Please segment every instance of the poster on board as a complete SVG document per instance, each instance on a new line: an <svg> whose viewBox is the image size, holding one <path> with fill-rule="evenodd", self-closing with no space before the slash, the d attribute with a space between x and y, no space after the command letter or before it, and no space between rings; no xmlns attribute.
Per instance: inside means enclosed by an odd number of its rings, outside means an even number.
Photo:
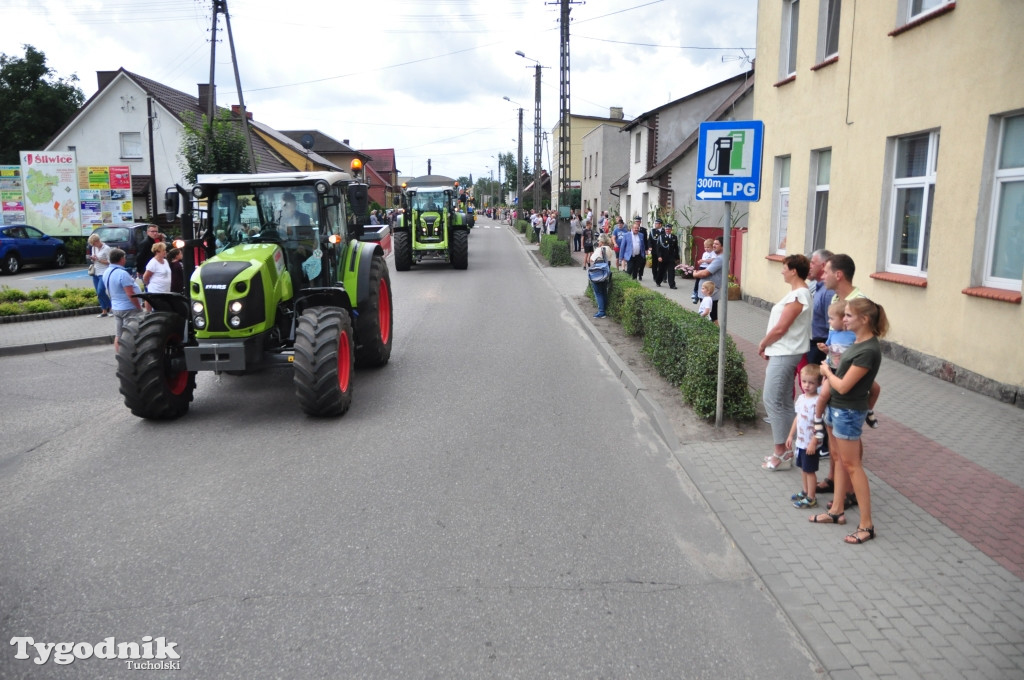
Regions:
<svg viewBox="0 0 1024 680"><path fill-rule="evenodd" d="M25 215L23 185L21 177L21 167L17 165L0 165L0 206L2 210L0 214L0 225L21 224L25 223Z"/></svg>
<svg viewBox="0 0 1024 680"><path fill-rule="evenodd" d="M78 236L82 234L75 153L70 151L55 152L37 151L21 151L20 155L24 196L25 222L52 236Z"/></svg>
<svg viewBox="0 0 1024 680"><path fill-rule="evenodd" d="M132 186L129 166L87 166L78 168L78 183L83 235L87 235L95 228L106 225L126 224L134 222Z"/></svg>

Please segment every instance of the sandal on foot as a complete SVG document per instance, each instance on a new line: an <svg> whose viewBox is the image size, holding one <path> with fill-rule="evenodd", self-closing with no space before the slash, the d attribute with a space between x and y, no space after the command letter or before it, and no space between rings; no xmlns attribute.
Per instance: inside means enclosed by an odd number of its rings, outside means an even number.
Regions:
<svg viewBox="0 0 1024 680"><path fill-rule="evenodd" d="M770 471L784 470L792 467L793 458L791 452L789 458L783 457L772 455L769 460L762 464L762 469Z"/></svg>
<svg viewBox="0 0 1024 680"><path fill-rule="evenodd" d="M877 417L875 415L873 410L868 410L865 419L866 424L871 428L874 429L878 428L879 424Z"/></svg>
<svg viewBox="0 0 1024 680"><path fill-rule="evenodd" d="M816 490L820 493L832 493L834 490L834 480L831 478L826 478L817 484Z"/></svg>
<svg viewBox="0 0 1024 680"><path fill-rule="evenodd" d="M875 531L873 526L865 528L858 527L856 531L848 535L844 540L848 544L860 544L872 539L875 537ZM862 538L858 535L862 533L867 533L866 537Z"/></svg>
<svg viewBox="0 0 1024 680"><path fill-rule="evenodd" d="M846 524L845 513L833 514L831 512L817 515L812 515L809 519L810 522L815 523ZM820 519L824 517L827 519Z"/></svg>
<svg viewBox="0 0 1024 680"><path fill-rule="evenodd" d="M822 418L814 418L813 425L814 435L817 440L824 440L825 436L825 429Z"/></svg>

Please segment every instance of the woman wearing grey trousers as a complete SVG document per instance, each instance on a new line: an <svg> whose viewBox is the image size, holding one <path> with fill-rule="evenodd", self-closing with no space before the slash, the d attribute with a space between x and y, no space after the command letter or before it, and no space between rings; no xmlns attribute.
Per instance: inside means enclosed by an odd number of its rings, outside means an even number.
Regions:
<svg viewBox="0 0 1024 680"><path fill-rule="evenodd" d="M809 261L805 256L797 254L785 257L781 274L790 291L772 308L766 336L760 341L758 348L759 355L768 360L763 391L763 401L772 431L774 450L761 467L770 471L785 469L792 466L793 452L785 450L785 443L795 416L793 391L796 368L807 349L811 337L812 295L805 280L809 272Z"/></svg>

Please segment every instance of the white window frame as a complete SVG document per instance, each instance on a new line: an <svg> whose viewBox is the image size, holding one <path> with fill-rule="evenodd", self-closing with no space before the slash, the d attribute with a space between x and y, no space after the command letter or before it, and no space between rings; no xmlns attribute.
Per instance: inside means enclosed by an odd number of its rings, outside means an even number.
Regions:
<svg viewBox="0 0 1024 680"><path fill-rule="evenodd" d="M119 132L121 159L142 159L142 137L141 132Z"/></svg>
<svg viewBox="0 0 1024 680"><path fill-rule="evenodd" d="M819 0L819 23L817 53L817 62L821 63L837 55L839 50L839 26L841 19L841 12L842 0ZM830 49L830 37L834 39L835 47Z"/></svg>
<svg viewBox="0 0 1024 680"><path fill-rule="evenodd" d="M786 79L796 74L796 61L799 32L799 0L784 0L782 15L780 61L779 65L780 73L780 79Z"/></svg>
<svg viewBox="0 0 1024 680"><path fill-rule="evenodd" d="M996 157L993 169L993 185L986 243L985 258L982 282L984 286L1017 291L1022 291L1022 280L994 276L992 272L996 253L996 237L999 225L1000 213L999 209L1004 189L1007 184L1024 183L1024 165L1018 167L1002 168L1003 146L1007 121L1013 119L1024 119L1024 114L1003 117L1000 123ZM1019 247L1024 253L1024 242ZM1019 211L1024 213L1024 204ZM1019 218L1024 222L1024 214Z"/></svg>
<svg viewBox="0 0 1024 680"><path fill-rule="evenodd" d="M777 255L787 255L788 224L790 209L790 192L792 157L787 155L775 158L775 175L777 179L775 188L772 236L770 246L770 253Z"/></svg>
<svg viewBox="0 0 1024 680"><path fill-rule="evenodd" d="M900 0L899 5L899 16L901 24L906 24L939 10L950 4L955 4L956 0Z"/></svg>
<svg viewBox="0 0 1024 680"><path fill-rule="evenodd" d="M827 148L812 151L810 183L815 188L809 200L807 246L808 252L824 248L827 237L828 213L828 204L830 197L830 175L832 148ZM827 156L828 160L827 176L822 177L822 171L823 161ZM821 209L821 204L824 200L824 210Z"/></svg>
<svg viewBox="0 0 1024 680"><path fill-rule="evenodd" d="M892 169L890 179L891 184L889 214L886 232L886 272L923 277L927 276L932 210L936 180L938 151L940 136L938 130L900 136L892 139ZM918 260L914 266L895 261L900 254L894 247L896 232L903 219L897 216L900 192L913 189L922 189L920 210L921 226L915 246ZM925 174L917 176L900 178L896 177L900 164L900 154L903 142L924 135L928 136Z"/></svg>

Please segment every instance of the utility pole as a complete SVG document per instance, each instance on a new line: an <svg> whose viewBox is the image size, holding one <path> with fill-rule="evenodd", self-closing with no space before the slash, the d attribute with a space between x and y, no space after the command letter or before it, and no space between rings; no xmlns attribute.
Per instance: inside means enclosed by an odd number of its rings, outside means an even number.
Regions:
<svg viewBox="0 0 1024 680"><path fill-rule="evenodd" d="M539 214L541 207L541 88L541 65L538 61L535 66L535 119L534 126L535 130L534 139L534 173L533 204L534 208Z"/></svg>
<svg viewBox="0 0 1024 680"><path fill-rule="evenodd" d="M215 63L218 15L223 12L227 28L236 87L239 99L239 103L243 133L246 141L246 148L251 172L256 172L256 167L252 142L240 79L238 66L227 5L227 0L212 0L211 56L209 82L209 94L207 110L207 119L212 137L216 108ZM208 143L207 148L207 158L210 154L212 144Z"/></svg>
<svg viewBox="0 0 1024 680"><path fill-rule="evenodd" d="M567 240L569 236L569 221L567 217L571 203L571 139L570 116L570 66L569 31L571 4L581 4L573 0L559 0L560 8L560 88L559 148L558 204L559 209L558 226L558 235L561 240Z"/></svg>
<svg viewBox="0 0 1024 680"><path fill-rule="evenodd" d="M518 145L517 168L517 206L516 204L517 216L522 214L523 193L522 189L523 169L523 109L521 106L518 111Z"/></svg>

